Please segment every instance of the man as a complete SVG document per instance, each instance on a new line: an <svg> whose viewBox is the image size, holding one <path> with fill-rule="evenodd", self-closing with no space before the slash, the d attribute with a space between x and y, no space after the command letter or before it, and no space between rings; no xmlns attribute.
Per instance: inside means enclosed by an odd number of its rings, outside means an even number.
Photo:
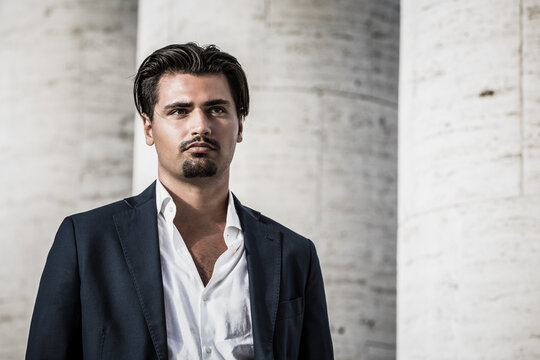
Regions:
<svg viewBox="0 0 540 360"><path fill-rule="evenodd" d="M333 359L321 269L312 242L255 211L241 205L229 190L229 171L236 144L242 140L243 121L249 110L249 95L245 73L235 58L213 46L203 48L192 43L181 45L171 45L158 50L144 60L135 78L134 95L137 109L143 120L146 143L155 146L158 157L158 180L139 195L87 212L67 217L60 226L43 272L32 320L26 357L30 359Z"/></svg>

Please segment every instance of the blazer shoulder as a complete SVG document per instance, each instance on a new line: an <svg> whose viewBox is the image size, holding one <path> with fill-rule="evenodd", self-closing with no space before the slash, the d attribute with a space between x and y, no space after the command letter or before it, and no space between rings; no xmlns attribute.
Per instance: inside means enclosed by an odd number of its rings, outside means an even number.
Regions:
<svg viewBox="0 0 540 360"><path fill-rule="evenodd" d="M258 211L252 209L248 207L242 205L242 211L244 211L248 214L257 218L259 222L263 224L267 227L268 231L281 234L281 236L285 244L290 245L304 247L312 247L313 245L312 241L306 237L296 232L288 227L273 219L264 215Z"/></svg>
<svg viewBox="0 0 540 360"><path fill-rule="evenodd" d="M71 218L75 221L81 221L95 219L101 219L111 217L115 214L129 209L129 205L127 204L125 200L120 200L99 207L82 212L76 213L69 216Z"/></svg>
<svg viewBox="0 0 540 360"><path fill-rule="evenodd" d="M154 183L141 193L141 194L110 203L93 209L71 215L74 222L102 221L104 219L111 219L115 214L130 210L149 201L155 201L155 181Z"/></svg>
<svg viewBox="0 0 540 360"><path fill-rule="evenodd" d="M295 241L305 242L306 243L311 241L306 237L300 234L275 220L264 215L260 215L272 230L273 229L280 231L286 238L295 239Z"/></svg>

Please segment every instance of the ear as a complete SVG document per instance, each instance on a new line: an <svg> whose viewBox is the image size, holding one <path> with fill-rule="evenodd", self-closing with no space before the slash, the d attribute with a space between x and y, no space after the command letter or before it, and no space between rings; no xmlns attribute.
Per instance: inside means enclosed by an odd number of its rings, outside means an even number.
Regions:
<svg viewBox="0 0 540 360"><path fill-rule="evenodd" d="M238 134L236 142L238 143L242 142L243 138L243 118L239 119L239 123Z"/></svg>
<svg viewBox="0 0 540 360"><path fill-rule="evenodd" d="M148 116L144 113L142 115L143 124L144 128L144 133L147 146L151 146L155 143L154 142L152 131L152 122Z"/></svg>

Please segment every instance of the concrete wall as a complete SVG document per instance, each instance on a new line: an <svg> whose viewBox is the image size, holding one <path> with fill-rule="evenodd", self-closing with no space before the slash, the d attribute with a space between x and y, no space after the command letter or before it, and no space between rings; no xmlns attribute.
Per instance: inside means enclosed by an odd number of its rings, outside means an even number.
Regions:
<svg viewBox="0 0 540 360"><path fill-rule="evenodd" d="M1 110L0 177L0 325L0 359L23 359L31 314L43 265L57 228L63 218L71 213L92 207L129 194L131 190L133 109L131 97L131 77L135 71L136 1L128 0L71 1L67 0L0 1L0 106Z"/></svg>
<svg viewBox="0 0 540 360"><path fill-rule="evenodd" d="M268 0L264 1L237 0L201 2L197 1L141 0L139 6L138 62L152 51L168 43L194 41L204 44L214 43L236 56L246 69L252 95L252 108L245 124L244 142L239 145L233 165L231 187L244 203L312 238L317 245L325 278L336 357L340 359L393 359L395 355L395 271L397 144L397 94L399 1L351 0L337 2ZM141 190L155 178L155 151L144 144L140 120L136 119L134 191Z"/></svg>
<svg viewBox="0 0 540 360"><path fill-rule="evenodd" d="M402 2L400 103L398 285L398 359L531 359L540 357L540 338L538 328L540 293L540 120L540 0L465 1L413 0Z"/></svg>

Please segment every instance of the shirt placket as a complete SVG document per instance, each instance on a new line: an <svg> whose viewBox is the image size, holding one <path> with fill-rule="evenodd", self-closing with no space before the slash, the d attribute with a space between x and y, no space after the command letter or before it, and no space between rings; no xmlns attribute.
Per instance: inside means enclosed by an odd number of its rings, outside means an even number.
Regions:
<svg viewBox="0 0 540 360"><path fill-rule="evenodd" d="M215 348L215 329L213 326L215 319L210 319L211 308L217 300L213 297L215 288L215 284L221 283L223 279L224 266L229 264L230 260L231 250L229 247L216 261L212 276L207 285L202 291L200 297L200 334L202 354L204 359L217 358L221 358ZM226 231L224 238L226 238L230 235L228 231Z"/></svg>
<svg viewBox="0 0 540 360"><path fill-rule="evenodd" d="M203 358L211 358L214 351L213 337L213 333L209 316L209 311L208 307L211 306L211 294L210 287L208 286L203 289L199 297L200 321L200 335L201 347Z"/></svg>

